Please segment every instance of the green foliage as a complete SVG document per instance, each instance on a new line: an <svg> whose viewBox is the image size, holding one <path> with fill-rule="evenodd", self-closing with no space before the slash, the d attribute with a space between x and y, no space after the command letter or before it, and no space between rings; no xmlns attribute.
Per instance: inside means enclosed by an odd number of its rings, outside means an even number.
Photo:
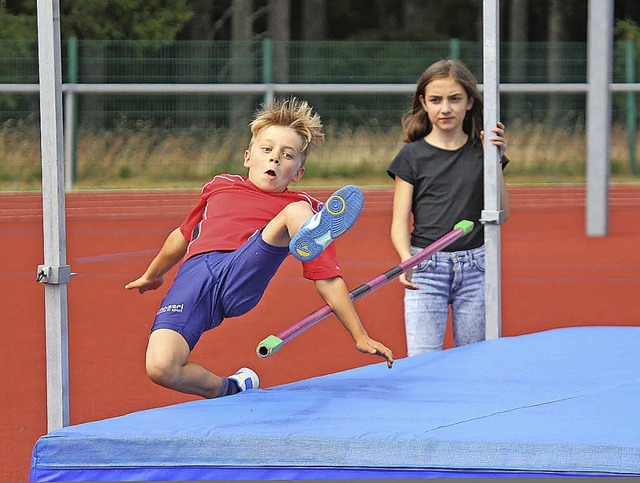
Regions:
<svg viewBox="0 0 640 483"><path fill-rule="evenodd" d="M36 21L36 17L30 9L26 7L21 13L15 13L9 10L4 3L0 3L0 39L25 40L32 40L36 38L37 34ZM32 3L35 5L35 1Z"/></svg>
<svg viewBox="0 0 640 483"><path fill-rule="evenodd" d="M615 23L614 30L614 34L617 39L624 40L634 40L640 43L640 25L632 19L627 18L625 19L617 19Z"/></svg>
<svg viewBox="0 0 640 483"><path fill-rule="evenodd" d="M193 14L187 0L60 0L61 16L61 34L65 39L74 36L83 39L112 40L174 40L187 22L192 18ZM24 40L35 40L37 36L37 15L36 0L19 0L11 2L0 2L0 39Z"/></svg>
<svg viewBox="0 0 640 483"><path fill-rule="evenodd" d="M104 40L110 39L117 40L172 40L193 15L186 0L69 0L63 3L63 36Z"/></svg>

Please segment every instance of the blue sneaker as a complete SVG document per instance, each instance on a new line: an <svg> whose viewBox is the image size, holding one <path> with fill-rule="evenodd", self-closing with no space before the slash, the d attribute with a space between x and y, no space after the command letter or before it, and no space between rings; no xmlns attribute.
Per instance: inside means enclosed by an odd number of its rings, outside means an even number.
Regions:
<svg viewBox="0 0 640 483"><path fill-rule="evenodd" d="M359 187L352 185L348 185L334 192L326 202L321 210L306 221L298 232L292 238L289 245L290 251L295 257L304 262L310 261L317 257L331 242L345 233L354 224L361 212L364 204L364 196Z"/></svg>
<svg viewBox="0 0 640 483"><path fill-rule="evenodd" d="M235 381L240 391L259 388L260 384L258 375L252 370L248 368L243 367L234 374L228 377L228 379Z"/></svg>

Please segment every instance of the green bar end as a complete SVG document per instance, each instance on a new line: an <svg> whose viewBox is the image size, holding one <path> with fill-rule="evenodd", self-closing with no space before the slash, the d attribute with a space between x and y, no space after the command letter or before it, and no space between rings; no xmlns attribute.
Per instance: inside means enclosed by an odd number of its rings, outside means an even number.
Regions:
<svg viewBox="0 0 640 483"><path fill-rule="evenodd" d="M454 226L454 229L460 229L463 231L463 235L467 235L468 234L473 230L474 224L472 221L467 220L463 220L459 222Z"/></svg>
<svg viewBox="0 0 640 483"><path fill-rule="evenodd" d="M284 344L283 340L274 335L270 335L261 342L258 346L256 350L257 355L261 358L265 358L276 352Z"/></svg>

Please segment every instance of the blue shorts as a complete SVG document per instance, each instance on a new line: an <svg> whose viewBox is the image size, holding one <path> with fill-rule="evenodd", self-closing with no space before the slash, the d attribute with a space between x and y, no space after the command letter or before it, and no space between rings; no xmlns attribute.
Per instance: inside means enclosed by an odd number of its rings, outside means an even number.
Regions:
<svg viewBox="0 0 640 483"><path fill-rule="evenodd" d="M218 251L200 254L188 259L180 268L156 315L151 331L163 328L170 329L179 333L183 336L192 350L203 333L220 325L223 319L244 314L256 306L262 297L269 283L286 257L290 253L288 247L275 247L264 242L260 232L256 232L248 241L235 251Z"/></svg>

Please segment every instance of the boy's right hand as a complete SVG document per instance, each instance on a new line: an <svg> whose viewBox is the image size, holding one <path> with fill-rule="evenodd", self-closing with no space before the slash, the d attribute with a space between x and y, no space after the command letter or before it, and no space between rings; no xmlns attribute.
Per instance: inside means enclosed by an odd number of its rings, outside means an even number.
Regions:
<svg viewBox="0 0 640 483"><path fill-rule="evenodd" d="M356 341L356 346L359 351L363 353L367 353L375 355L382 357L386 359L388 368L392 368L394 360L393 354L391 350L383 344L375 340L370 338L369 336L366 336L357 340Z"/></svg>
<svg viewBox="0 0 640 483"><path fill-rule="evenodd" d="M125 287L126 290L138 289L139 293L141 294L149 290L155 290L160 287L163 283L163 277L161 276L149 279L143 276L129 283Z"/></svg>

